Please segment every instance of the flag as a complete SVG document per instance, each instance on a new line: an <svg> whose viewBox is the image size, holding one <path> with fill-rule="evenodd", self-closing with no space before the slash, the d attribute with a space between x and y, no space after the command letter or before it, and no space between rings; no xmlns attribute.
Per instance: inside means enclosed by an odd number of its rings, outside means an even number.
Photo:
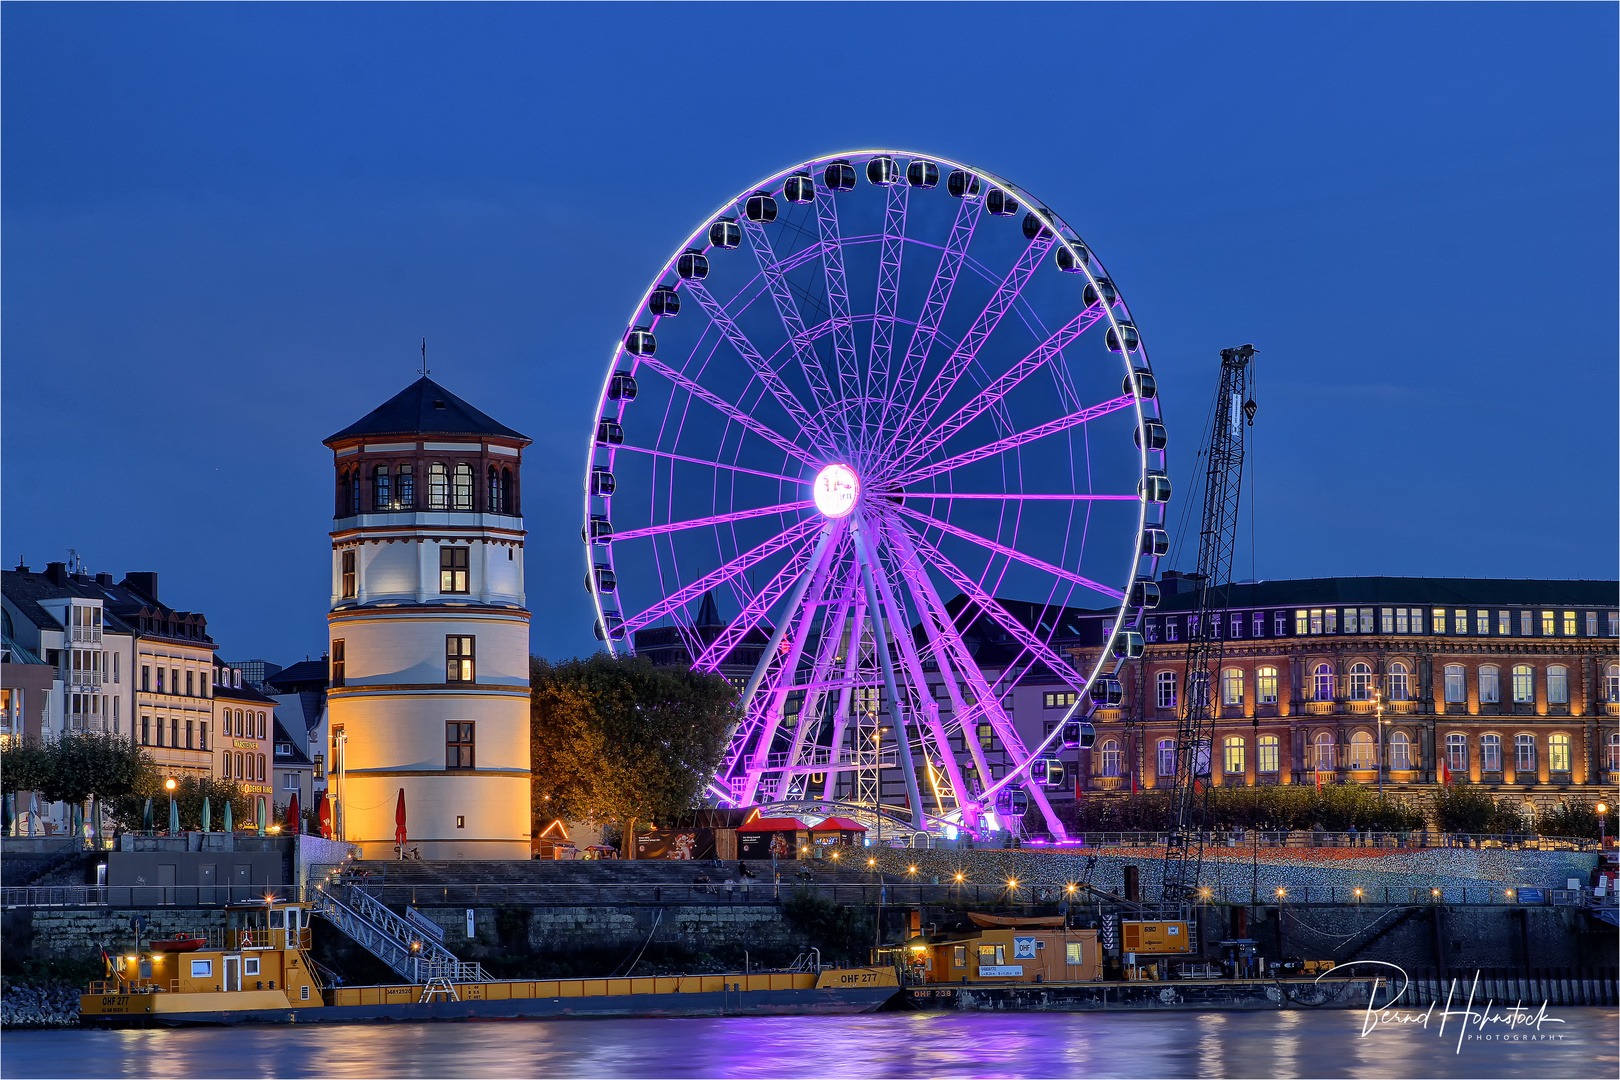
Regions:
<svg viewBox="0 0 1620 1080"><path fill-rule="evenodd" d="M1448 785L1452 780L1452 773L1443 757L1440 762L1440 781L1443 786Z"/></svg>
<svg viewBox="0 0 1620 1080"><path fill-rule="evenodd" d="M1316 787L1319 792L1322 787L1322 772L1319 768L1314 771Z"/></svg>
<svg viewBox="0 0 1620 1080"><path fill-rule="evenodd" d="M1135 772L1132 770L1130 778L1131 786L1131 794L1137 794L1137 781Z"/></svg>

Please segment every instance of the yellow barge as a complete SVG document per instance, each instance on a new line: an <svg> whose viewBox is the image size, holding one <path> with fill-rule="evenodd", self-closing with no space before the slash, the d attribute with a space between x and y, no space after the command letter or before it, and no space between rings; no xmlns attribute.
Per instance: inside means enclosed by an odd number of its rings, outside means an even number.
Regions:
<svg viewBox="0 0 1620 1080"><path fill-rule="evenodd" d="M130 1027L249 1023L292 1023L415 1020L831 1014L874 1012L900 992L897 974L891 967L821 968L799 971L617 978L486 981L443 977L412 985L329 986L308 958L310 905L297 902L274 901L232 911L232 927L199 942L153 942L149 952L112 958L110 978L91 984L80 1003L81 1026Z"/></svg>

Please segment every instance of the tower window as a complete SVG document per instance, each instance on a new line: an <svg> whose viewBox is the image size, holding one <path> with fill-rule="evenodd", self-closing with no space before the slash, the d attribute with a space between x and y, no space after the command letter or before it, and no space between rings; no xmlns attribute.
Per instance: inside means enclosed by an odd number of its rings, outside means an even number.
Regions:
<svg viewBox="0 0 1620 1080"><path fill-rule="evenodd" d="M449 508L449 475L446 466L441 462L430 463L428 477L429 491L428 510L445 510Z"/></svg>
<svg viewBox="0 0 1620 1080"><path fill-rule="evenodd" d="M414 467L410 464L401 464L398 468L397 501L395 505L398 509L409 510L414 508Z"/></svg>
<svg viewBox="0 0 1620 1080"><path fill-rule="evenodd" d="M348 485L350 498L349 513L354 514L360 513L362 500L362 481L360 469L356 467L350 474L350 480Z"/></svg>
<svg viewBox="0 0 1620 1080"><path fill-rule="evenodd" d="M357 594L356 555L353 550L343 552L341 558L341 594L343 599L354 599Z"/></svg>
<svg viewBox="0 0 1620 1080"><path fill-rule="evenodd" d="M499 471L493 465L488 468L488 490L487 505L490 513L505 513L505 505Z"/></svg>
<svg viewBox="0 0 1620 1080"><path fill-rule="evenodd" d="M342 687L346 685L346 676L345 639L334 639L331 644L330 681L332 687Z"/></svg>
<svg viewBox="0 0 1620 1080"><path fill-rule="evenodd" d="M440 593L451 594L467 594L469 590L468 570L470 549L462 547L440 547L441 578Z"/></svg>
<svg viewBox="0 0 1620 1080"><path fill-rule="evenodd" d="M446 662L447 682L475 682L475 637L468 635L447 635L446 640Z"/></svg>
<svg viewBox="0 0 1620 1080"><path fill-rule="evenodd" d="M475 725L471 722L450 721L446 723L446 769L475 769Z"/></svg>
<svg viewBox="0 0 1620 1080"><path fill-rule="evenodd" d="M391 509L392 501L392 480L388 466L384 464L375 467L373 477L374 510L385 511Z"/></svg>
<svg viewBox="0 0 1620 1080"><path fill-rule="evenodd" d="M470 465L462 463L454 467L452 492L453 500L453 509L460 511L471 511L473 507L473 471Z"/></svg>

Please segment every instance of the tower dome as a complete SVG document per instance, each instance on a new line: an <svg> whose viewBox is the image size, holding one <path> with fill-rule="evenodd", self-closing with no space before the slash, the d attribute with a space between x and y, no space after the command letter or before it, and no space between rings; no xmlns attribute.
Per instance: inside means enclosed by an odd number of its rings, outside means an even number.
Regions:
<svg viewBox="0 0 1620 1080"><path fill-rule="evenodd" d="M403 794L408 847L436 859L528 858L530 799L528 625L523 573L520 466L523 449L531 442L424 376L356 422L323 441L334 455L329 719L340 836L361 846L368 859L395 855L398 798Z"/></svg>

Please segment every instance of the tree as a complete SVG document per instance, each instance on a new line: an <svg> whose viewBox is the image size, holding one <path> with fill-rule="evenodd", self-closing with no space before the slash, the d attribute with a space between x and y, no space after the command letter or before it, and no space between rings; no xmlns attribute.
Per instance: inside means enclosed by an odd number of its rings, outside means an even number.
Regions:
<svg viewBox="0 0 1620 1080"><path fill-rule="evenodd" d="M0 789L8 795L26 791L39 792L54 785L52 774L55 763L49 748L37 737L17 737L6 740L0 751Z"/></svg>
<svg viewBox="0 0 1620 1080"><path fill-rule="evenodd" d="M34 791L48 802L66 802L79 807L88 800L115 800L128 795L157 775L153 761L125 735L92 732L66 734L53 741L13 740L5 746L0 762L5 792ZM99 813L92 813L89 820L99 829Z"/></svg>
<svg viewBox="0 0 1620 1080"><path fill-rule="evenodd" d="M654 666L646 659L599 654L554 665L540 658L531 658L532 821L538 830L557 817L622 824L626 844L633 843L635 822L665 820L693 807L720 760L728 728L736 714L736 692L721 676Z"/></svg>
<svg viewBox="0 0 1620 1080"><path fill-rule="evenodd" d="M205 798L209 799L211 816L210 828L214 831L222 830L226 802L232 803L235 829L254 827L255 797L245 792L233 781L210 776L187 774L176 778L174 794L182 830L199 830L202 826L202 803ZM110 802L110 811L114 820L124 828L139 830L146 800L151 798L154 809L154 823L159 830L167 830L169 793L164 786L165 778L155 768L143 775L133 789Z"/></svg>

